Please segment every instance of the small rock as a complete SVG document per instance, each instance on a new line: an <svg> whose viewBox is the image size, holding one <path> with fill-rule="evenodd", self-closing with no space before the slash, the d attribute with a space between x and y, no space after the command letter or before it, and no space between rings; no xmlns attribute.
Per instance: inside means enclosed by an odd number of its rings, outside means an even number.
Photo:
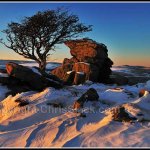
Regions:
<svg viewBox="0 0 150 150"><path fill-rule="evenodd" d="M73 109L77 110L83 108L83 106L84 102L78 100L76 101L75 101L73 105Z"/></svg>
<svg viewBox="0 0 150 150"><path fill-rule="evenodd" d="M117 108L113 110L113 116L112 116L114 121L125 122L133 122L131 121L135 120L137 119L134 117L130 117L128 113L126 112L124 107L120 106L122 107Z"/></svg>
<svg viewBox="0 0 150 150"><path fill-rule="evenodd" d="M143 89L142 88L139 92L139 97L143 97L144 96L146 92L149 92L147 90Z"/></svg>
<svg viewBox="0 0 150 150"><path fill-rule="evenodd" d="M79 117L81 117L85 118L86 116L86 114L80 113Z"/></svg>
<svg viewBox="0 0 150 150"><path fill-rule="evenodd" d="M86 97L87 101L98 101L99 97L98 93L97 92L94 88L92 88L88 89L88 91L83 95Z"/></svg>
<svg viewBox="0 0 150 150"><path fill-rule="evenodd" d="M63 105L60 103L47 103L47 105L50 105L57 108L63 108Z"/></svg>
<svg viewBox="0 0 150 150"><path fill-rule="evenodd" d="M86 93L85 93L77 100L75 102L73 106L74 109L78 109L83 108L84 103L87 101L98 101L99 97L98 93L97 92L94 88L89 88L91 89L88 89Z"/></svg>
<svg viewBox="0 0 150 150"><path fill-rule="evenodd" d="M21 107L28 105L30 103L26 100L23 100L19 98L14 101L17 103L19 103L18 106Z"/></svg>

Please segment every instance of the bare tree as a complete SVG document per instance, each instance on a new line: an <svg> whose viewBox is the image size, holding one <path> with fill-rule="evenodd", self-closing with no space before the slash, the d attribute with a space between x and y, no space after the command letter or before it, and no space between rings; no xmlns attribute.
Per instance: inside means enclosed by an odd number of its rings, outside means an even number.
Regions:
<svg viewBox="0 0 150 150"><path fill-rule="evenodd" d="M20 22L20 23L13 22L9 23L7 29L3 30L2 32L6 34L6 39L0 39L0 43L4 44L6 47L11 49L17 53L25 57L26 58L34 60L38 63L41 70L45 70L46 66L47 57L50 55L50 51L54 51L57 44L60 44L67 40L69 40L73 38L76 38L82 35L82 33L87 32L92 30L92 26L90 25L86 26L82 23L80 23L78 16L69 13L69 11L65 9L59 8L55 9L57 10L49 10L41 12L41 11L38 12L34 15L30 17L24 17Z"/></svg>

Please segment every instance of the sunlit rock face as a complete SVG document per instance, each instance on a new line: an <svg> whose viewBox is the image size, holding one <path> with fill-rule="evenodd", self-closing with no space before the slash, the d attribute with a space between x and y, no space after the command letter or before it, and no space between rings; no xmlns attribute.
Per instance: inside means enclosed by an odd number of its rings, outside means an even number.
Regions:
<svg viewBox="0 0 150 150"><path fill-rule="evenodd" d="M89 39L82 39L80 40L76 40L66 41L65 44L67 46L71 49L70 50L71 55L81 62L95 63L100 61L100 62L104 59L108 57L107 51L108 53L107 47L103 44L101 44Z"/></svg>
<svg viewBox="0 0 150 150"><path fill-rule="evenodd" d="M109 79L109 75L111 74L111 68L113 64L112 60L108 57L108 51L107 47L103 44L97 42L93 40L85 38L85 39L74 40L66 41L65 44L67 46L70 48L70 52L72 56L72 58L71 59L65 58L63 62L62 66L59 67L53 70L52 73L61 79L68 83L66 76L68 71L74 71L77 73L74 75L77 75L78 73L78 82L75 80L77 79L76 76L75 76L73 81L72 80L72 84L80 84L79 80L81 76L81 82L88 80L95 82L107 83ZM85 74L84 76L84 80L83 78L83 74Z"/></svg>

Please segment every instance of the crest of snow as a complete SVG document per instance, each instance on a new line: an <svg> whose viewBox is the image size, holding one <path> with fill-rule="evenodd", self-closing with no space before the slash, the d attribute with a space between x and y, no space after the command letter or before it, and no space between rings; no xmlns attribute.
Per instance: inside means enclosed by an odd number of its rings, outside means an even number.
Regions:
<svg viewBox="0 0 150 150"><path fill-rule="evenodd" d="M115 72L120 72L127 73L133 75L135 74L127 67L121 66L114 66L110 69Z"/></svg>
<svg viewBox="0 0 150 150"><path fill-rule="evenodd" d="M84 75L86 73L82 72L75 72L78 74Z"/></svg>
<svg viewBox="0 0 150 150"><path fill-rule="evenodd" d="M46 78L46 79L48 80L59 84L59 82L57 81L52 80L54 79Z"/></svg>
<svg viewBox="0 0 150 150"><path fill-rule="evenodd" d="M125 104L125 108L139 120L143 119L148 120L150 121L150 115L149 117L150 111L150 94L148 93L147 92L144 96L138 99L137 99L134 101L128 104ZM138 114L143 114L140 116L136 115Z"/></svg>
<svg viewBox="0 0 150 150"><path fill-rule="evenodd" d="M41 77L41 74L38 69L37 69L33 67L38 67L38 63L34 62L29 62L31 63L21 63L20 65L27 67L31 69L32 69L33 73L34 71L35 73L40 75Z"/></svg>
<svg viewBox="0 0 150 150"><path fill-rule="evenodd" d="M94 83L92 81L88 80L84 82L86 83L84 84L91 85Z"/></svg>
<svg viewBox="0 0 150 150"><path fill-rule="evenodd" d="M143 106L148 109L150 109L149 106L150 108L150 96L149 92L146 91L143 97L140 98L133 102L133 104L135 104L141 107L142 106Z"/></svg>
<svg viewBox="0 0 150 150"><path fill-rule="evenodd" d="M31 63L20 63L20 65L28 67L32 68L30 67L38 67L38 63L34 62L29 62Z"/></svg>
<svg viewBox="0 0 150 150"><path fill-rule="evenodd" d="M70 74L74 71L68 71L67 74Z"/></svg>
<svg viewBox="0 0 150 150"><path fill-rule="evenodd" d="M38 63L34 62L29 62L31 63L20 63L20 65L21 65L32 68L33 67L39 67ZM59 64L55 63L57 64L49 62L48 62L46 66L46 69L53 69L59 66L61 65Z"/></svg>
<svg viewBox="0 0 150 150"><path fill-rule="evenodd" d="M81 62L77 62L79 63L86 64L87 65L91 65L89 63Z"/></svg>
<svg viewBox="0 0 150 150"><path fill-rule="evenodd" d="M2 73L0 73L0 77L9 77L8 74Z"/></svg>
<svg viewBox="0 0 150 150"><path fill-rule="evenodd" d="M100 94L100 99L104 102L110 104L122 104L130 101L130 99L128 95L124 92L125 91L121 89L119 90L109 89L101 93Z"/></svg>
<svg viewBox="0 0 150 150"><path fill-rule="evenodd" d="M34 68L31 68L33 72L40 75L41 77L41 74L38 69L37 69L33 67Z"/></svg>
<svg viewBox="0 0 150 150"><path fill-rule="evenodd" d="M46 69L53 69L61 65L62 64L58 64L48 63L47 62Z"/></svg>
<svg viewBox="0 0 150 150"><path fill-rule="evenodd" d="M7 98L2 101L1 100L0 107L1 108L0 115L1 121L5 120L17 113L19 109L17 107L18 104L14 101L20 97L20 94L15 95L17 96L12 97L11 95L7 97Z"/></svg>
<svg viewBox="0 0 150 150"><path fill-rule="evenodd" d="M143 84L139 84L137 85L130 86L128 85L124 86L124 89L128 91L129 91L134 94L138 94L141 88L142 89L144 85L145 84L141 85Z"/></svg>
<svg viewBox="0 0 150 150"><path fill-rule="evenodd" d="M103 92L108 89L110 88L114 88L117 86L115 85L111 85L111 86L100 83L94 83L92 82L88 83L88 82L82 85L74 86L73 87L78 90L79 90L83 91L81 90L85 91L89 89L89 88L93 88L96 89L97 92Z"/></svg>

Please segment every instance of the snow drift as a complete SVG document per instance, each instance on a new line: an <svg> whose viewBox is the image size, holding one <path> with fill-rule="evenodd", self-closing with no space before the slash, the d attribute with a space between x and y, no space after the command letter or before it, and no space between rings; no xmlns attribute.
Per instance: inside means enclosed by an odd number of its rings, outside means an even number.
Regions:
<svg viewBox="0 0 150 150"><path fill-rule="evenodd" d="M150 116L149 118L150 111L150 95L147 91L143 97L139 98L138 95L139 90L144 88L149 90L150 84L149 80L146 84L139 84L132 86L122 86L98 84L90 82L86 82L84 85L74 86L70 86L57 90L53 88L48 88L41 92L24 92L13 97L11 95L4 99L5 90L7 90L4 86L0 86L1 90L0 115L0 146L3 147L150 147L150 122ZM86 117L82 117L79 112L75 112L72 108L73 102L90 88L95 88L99 95L99 101L86 103L82 111ZM112 116L112 109L120 106L124 106L126 111L131 115L138 119L131 123L127 122L121 122L113 121ZM17 101L18 99L25 100L29 102L27 106L19 107ZM47 104L50 102L60 103L62 104L62 108L52 106Z"/></svg>

